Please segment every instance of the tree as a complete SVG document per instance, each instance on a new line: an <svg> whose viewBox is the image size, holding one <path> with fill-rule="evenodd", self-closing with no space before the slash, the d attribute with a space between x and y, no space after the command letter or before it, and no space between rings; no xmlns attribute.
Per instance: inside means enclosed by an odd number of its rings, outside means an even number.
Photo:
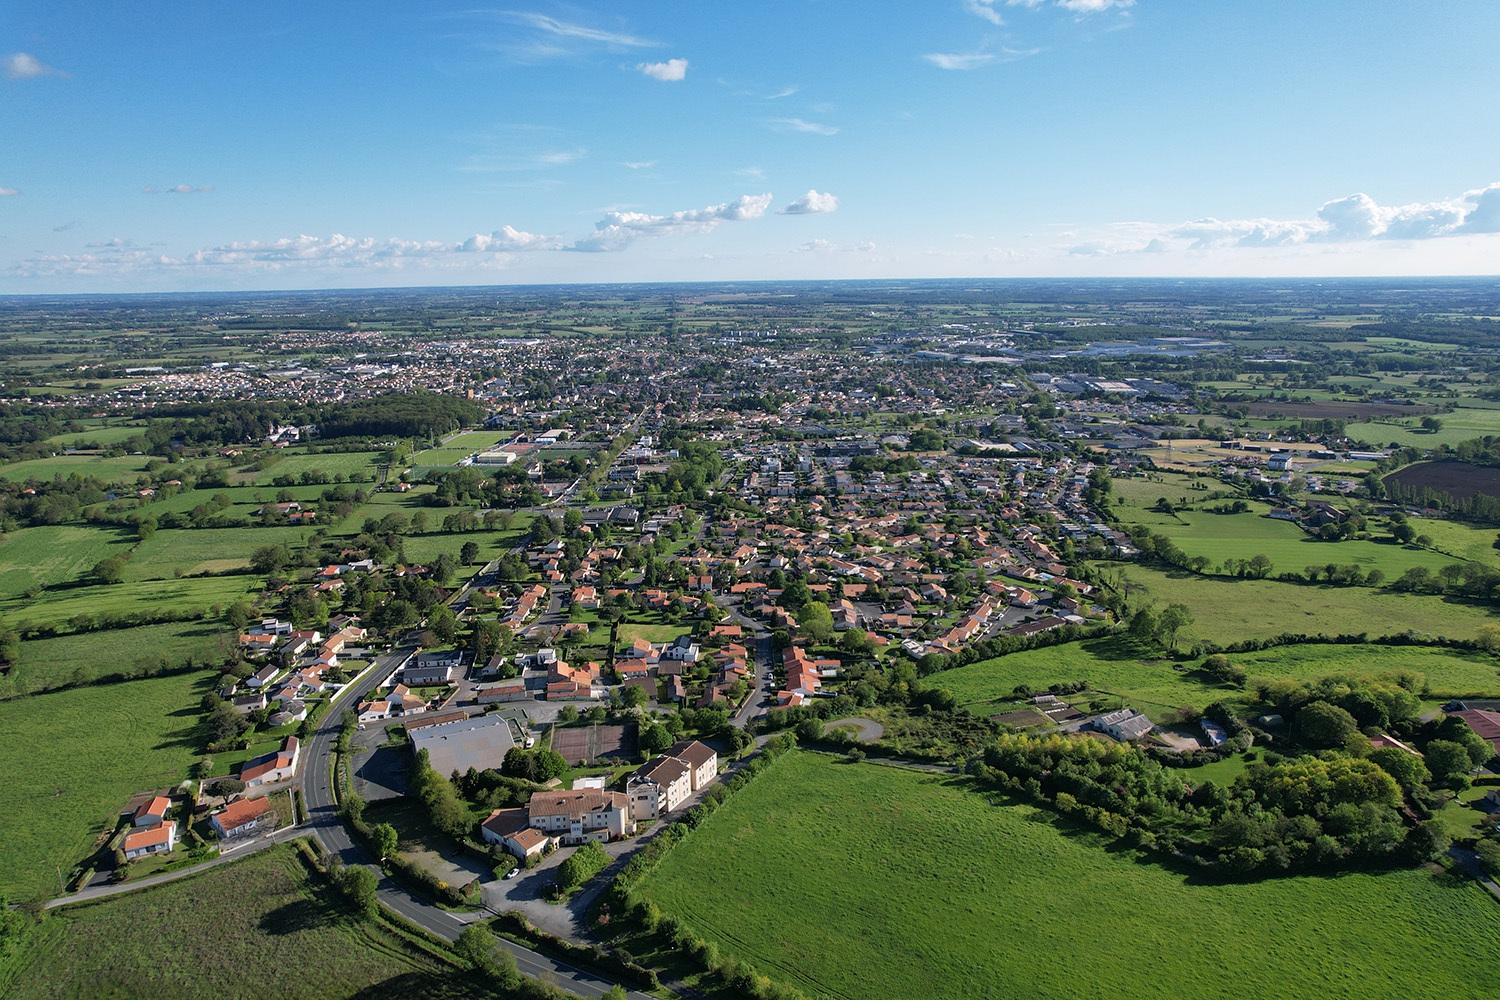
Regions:
<svg viewBox="0 0 1500 1000"><path fill-rule="evenodd" d="M1370 753L1370 759L1388 773L1405 789L1413 789L1431 780L1431 774L1421 758L1394 747L1383 747Z"/></svg>
<svg viewBox="0 0 1500 1000"><path fill-rule="evenodd" d="M210 743L223 744L237 739L250 728L250 722L245 716L236 711L232 705L223 702L208 716L207 725Z"/></svg>
<svg viewBox="0 0 1500 1000"><path fill-rule="evenodd" d="M1178 634L1180 630L1191 625L1194 619L1189 609L1184 604L1176 603L1164 608L1158 619L1158 634L1165 638L1170 648L1175 650Z"/></svg>
<svg viewBox="0 0 1500 1000"><path fill-rule="evenodd" d="M1158 634L1158 621L1156 616L1149 608L1143 608L1135 613L1130 620L1129 631L1132 637L1139 642L1146 644L1155 644Z"/></svg>
<svg viewBox="0 0 1500 1000"><path fill-rule="evenodd" d="M349 865L340 870L338 877L338 885L341 891L358 912L367 918L372 918L378 913L378 877L371 871L362 865Z"/></svg>
<svg viewBox="0 0 1500 1000"><path fill-rule="evenodd" d="M473 565L479 553L479 547L477 543L473 541L467 541L460 547L460 561L465 565Z"/></svg>
<svg viewBox="0 0 1500 1000"><path fill-rule="evenodd" d="M818 601L810 601L803 606L797 620L799 633L812 643L826 643L834 634L834 626L830 610L826 604Z"/></svg>
<svg viewBox="0 0 1500 1000"><path fill-rule="evenodd" d="M116 584L122 582L127 560L125 555L114 555L100 561L92 568L92 574L104 584Z"/></svg>
<svg viewBox="0 0 1500 1000"><path fill-rule="evenodd" d="M643 749L653 753L661 753L671 746L674 741L671 732L661 725L651 725L642 729L639 737L639 741Z"/></svg>
<svg viewBox="0 0 1500 1000"><path fill-rule="evenodd" d="M429 567L433 578L438 584L446 584L451 581L456 571L456 565L453 556L447 553L440 553Z"/></svg>
<svg viewBox="0 0 1500 1000"><path fill-rule="evenodd" d="M395 828L387 823L378 823L372 829L372 840L382 861L396 850L400 838Z"/></svg>
<svg viewBox="0 0 1500 1000"><path fill-rule="evenodd" d="M268 574L278 572L292 563L293 558L289 548L284 544L278 544L260 547L253 551L250 561L251 567L257 573Z"/></svg>
<svg viewBox="0 0 1500 1000"><path fill-rule="evenodd" d="M508 950L497 948L494 936L480 924L469 924L460 934L455 944L455 952L468 969L480 977L502 985L506 989L513 988L518 979L515 958Z"/></svg>
<svg viewBox="0 0 1500 1000"><path fill-rule="evenodd" d="M1437 783L1450 783L1467 775L1473 766L1468 749L1458 742L1438 739L1430 741L1425 750L1425 762Z"/></svg>
<svg viewBox="0 0 1500 1000"><path fill-rule="evenodd" d="M1322 700L1312 702L1302 707L1296 717L1296 727L1301 738L1313 746L1324 748L1342 747L1347 739L1358 731L1356 720L1348 711Z"/></svg>

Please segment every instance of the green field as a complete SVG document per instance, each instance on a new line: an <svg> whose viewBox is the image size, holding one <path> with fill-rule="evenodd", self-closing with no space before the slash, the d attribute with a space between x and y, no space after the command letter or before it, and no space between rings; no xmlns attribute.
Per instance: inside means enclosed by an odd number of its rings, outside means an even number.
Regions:
<svg viewBox="0 0 1500 1000"><path fill-rule="evenodd" d="M1345 432L1349 438L1368 442L1383 447L1393 444L1423 448L1431 448L1441 444L1452 446L1469 439L1500 433L1500 410L1482 406L1460 405L1454 412L1435 414L1444 426L1437 432L1422 431L1419 426L1419 418L1405 418L1409 425L1382 422L1348 423Z"/></svg>
<svg viewBox="0 0 1500 1000"><path fill-rule="evenodd" d="M0 466L0 478L14 482L24 482L28 480L52 480L56 475L65 478L76 473L81 476L94 476L105 482L134 481L136 476L144 471L150 456L134 455L111 458L81 454L77 455L63 455L42 459L31 459Z"/></svg>
<svg viewBox="0 0 1500 1000"><path fill-rule="evenodd" d="M1168 710L1188 705L1201 709L1214 700L1240 701L1242 692L1194 670L1195 663L1178 664L1166 659L1143 659L1137 646L1123 636L1020 652L932 674L923 683L952 691L961 705L973 706L1010 701L1013 688L1023 684L1042 691L1053 684L1087 680L1092 691L1113 695L1159 721ZM1229 656L1232 662L1245 668L1250 678L1311 680L1332 674L1353 673L1376 675L1411 670L1425 675L1435 695L1500 695L1500 662L1490 656L1419 647L1319 644L1287 647Z"/></svg>
<svg viewBox="0 0 1500 1000"><path fill-rule="evenodd" d="M107 557L127 551L135 541L134 536L125 530L79 524L27 527L0 537L0 595L15 596L35 587L74 582L88 575L93 566Z"/></svg>
<svg viewBox="0 0 1500 1000"><path fill-rule="evenodd" d="M15 898L56 894L59 870L65 878L74 864L90 852L95 834L112 821L131 794L183 781L200 748L198 703L210 675L205 673L80 688L0 702L0 816L5 835L0 841L0 893Z"/></svg>
<svg viewBox="0 0 1500 1000"><path fill-rule="evenodd" d="M20 646L20 663L6 679L16 685L16 693L22 694L91 679L130 667L139 658L163 658L175 665L190 656L201 662L219 657L221 636L226 634L225 628L217 622L182 622L115 630L108 630L26 641Z"/></svg>
<svg viewBox="0 0 1500 1000"><path fill-rule="evenodd" d="M214 605L226 607L240 600L251 600L259 593L260 577L241 575L195 579L152 581L51 589L31 600L12 595L0 601L0 612L11 625L27 620L64 624L72 616L83 614L148 612L164 609L183 610L194 608L206 609Z"/></svg>
<svg viewBox="0 0 1500 1000"><path fill-rule="evenodd" d="M312 527L192 528L159 530L143 543L125 567L125 579L130 582L173 579L177 573L188 574L225 571L248 568L251 554L258 548L284 543L294 550L301 548L314 531Z"/></svg>
<svg viewBox="0 0 1500 1000"><path fill-rule="evenodd" d="M1200 1000L1256 998L1461 998L1494 996L1493 954L1500 927L1500 907L1474 884L1420 871L1269 880L1245 885L1198 884L1153 863L1105 849L1096 836L1028 805L993 806L958 779L869 764L849 765L803 751L789 756L722 807L641 882L641 893L731 955L818 998L932 999L1185 996Z"/></svg>
<svg viewBox="0 0 1500 1000"><path fill-rule="evenodd" d="M281 458L263 471L248 474L245 480L263 487L271 486L276 477L286 475L297 477L304 472L321 471L331 477L341 473L347 477L352 472L374 477L378 474L383 452L323 452L315 454L288 451Z"/></svg>
<svg viewBox="0 0 1500 1000"><path fill-rule="evenodd" d="M88 430L78 433L56 435L47 439L45 443L56 448L74 447L81 443L97 444L105 448L122 443L135 436L143 434L146 428L145 424L114 424L109 426L91 426Z"/></svg>
<svg viewBox="0 0 1500 1000"><path fill-rule="evenodd" d="M1496 548L1497 534L1494 528L1483 528L1461 522L1443 519L1411 519L1412 528L1420 535L1426 535L1432 539L1431 548L1444 556L1445 562L1462 561L1472 561L1500 566L1500 549Z"/></svg>
<svg viewBox="0 0 1500 1000"><path fill-rule="evenodd" d="M1403 546L1384 535L1385 540L1348 540L1334 543L1315 539L1293 523L1263 516L1267 508L1257 506L1248 513L1225 515L1199 511L1184 511L1175 517L1153 511L1121 512L1125 524L1144 524L1154 533L1168 536L1189 556L1204 556L1210 560L1209 572L1215 572L1226 559L1248 559L1262 553L1273 562L1272 575L1284 572L1302 573L1307 565L1359 565L1366 573L1378 568L1390 582L1415 565L1434 570L1455 560L1449 556L1412 546Z"/></svg>
<svg viewBox="0 0 1500 1000"><path fill-rule="evenodd" d="M476 452L488 450L499 444L508 443L515 435L510 431L472 431L460 434L443 442L439 447L422 451L413 456L411 464L415 466L448 466Z"/></svg>
<svg viewBox="0 0 1500 1000"><path fill-rule="evenodd" d="M1166 571L1135 564L1110 565L1109 574L1119 571L1136 601L1154 600L1159 607L1174 603L1186 604L1196 619L1184 636L1189 640L1199 638L1223 644L1249 638L1262 638L1286 632L1387 635L1411 630L1454 638L1472 638L1479 625L1497 620L1494 614L1482 607L1434 596L1402 594L1381 589L1281 583L1276 581L1201 577L1186 572Z"/></svg>
<svg viewBox="0 0 1500 1000"><path fill-rule="evenodd" d="M411 941L383 922L358 921L291 846L278 846L189 878L114 899L68 908L39 928L28 967L16 979L7 995L14 1000L92 1000L96 998L218 998L222 1000L443 997L487 995L428 946Z"/></svg>
<svg viewBox="0 0 1500 1000"><path fill-rule="evenodd" d="M617 633L620 642L628 643L638 638L653 642L668 642L691 631L691 625L649 624L627 624L623 623L618 626Z"/></svg>

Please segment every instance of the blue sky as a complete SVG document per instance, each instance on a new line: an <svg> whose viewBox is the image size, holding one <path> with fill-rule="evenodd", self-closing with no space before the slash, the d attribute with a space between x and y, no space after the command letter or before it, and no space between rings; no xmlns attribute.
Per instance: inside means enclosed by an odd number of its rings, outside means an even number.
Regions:
<svg viewBox="0 0 1500 1000"><path fill-rule="evenodd" d="M47 3L11 0L0 11L0 291L95 291L543 282L935 276L1459 274L1500 272L1500 2L1244 2L1229 0L944 0L923 3L811 2L389 3Z"/></svg>

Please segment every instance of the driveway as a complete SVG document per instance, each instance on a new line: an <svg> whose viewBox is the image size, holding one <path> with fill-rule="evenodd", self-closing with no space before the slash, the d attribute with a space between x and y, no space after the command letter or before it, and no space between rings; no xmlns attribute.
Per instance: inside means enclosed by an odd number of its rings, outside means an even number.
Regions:
<svg viewBox="0 0 1500 1000"><path fill-rule="evenodd" d="M858 740L868 743L877 741L883 736L884 730L882 725L872 720L862 718L850 717L826 723L824 729L853 729Z"/></svg>

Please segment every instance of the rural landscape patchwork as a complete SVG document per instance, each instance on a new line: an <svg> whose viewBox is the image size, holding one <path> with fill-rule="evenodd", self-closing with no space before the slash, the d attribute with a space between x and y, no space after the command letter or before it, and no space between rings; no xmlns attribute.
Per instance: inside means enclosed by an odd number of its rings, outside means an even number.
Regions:
<svg viewBox="0 0 1500 1000"><path fill-rule="evenodd" d="M928 281L599 286L0 299L0 615L0 992L7 997L857 997L1492 997L1500 923L1500 291L1482 278L1390 281Z"/></svg>

